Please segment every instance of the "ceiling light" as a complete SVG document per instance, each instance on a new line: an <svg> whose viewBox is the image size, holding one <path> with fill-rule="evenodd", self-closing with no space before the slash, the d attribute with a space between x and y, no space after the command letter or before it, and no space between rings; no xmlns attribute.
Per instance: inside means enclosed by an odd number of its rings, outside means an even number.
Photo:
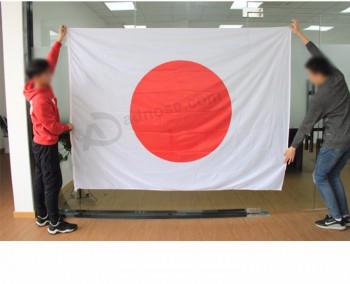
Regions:
<svg viewBox="0 0 350 284"><path fill-rule="evenodd" d="M112 11L120 11L131 10L135 10L135 7L133 2L105 2L105 4L111 12Z"/></svg>
<svg viewBox="0 0 350 284"><path fill-rule="evenodd" d="M342 13L350 13L350 7L346 9L342 11L340 12Z"/></svg>
<svg viewBox="0 0 350 284"><path fill-rule="evenodd" d="M219 28L241 28L244 26L242 25L220 25Z"/></svg>
<svg viewBox="0 0 350 284"><path fill-rule="evenodd" d="M308 27L303 30L316 31L328 31L334 28L335 27L329 26L324 26L312 25Z"/></svg>
<svg viewBox="0 0 350 284"><path fill-rule="evenodd" d="M256 8L260 7L263 3L264 2L252 2L248 1L248 7L251 8Z"/></svg>
<svg viewBox="0 0 350 284"><path fill-rule="evenodd" d="M141 28L148 28L144 25L135 25L137 26L133 25L124 25L124 28L129 29L134 28L138 28L136 29Z"/></svg>
<svg viewBox="0 0 350 284"><path fill-rule="evenodd" d="M255 8L260 7L263 3L264 2L260 2L244 1L234 1L230 9L242 9L247 7L251 8Z"/></svg>

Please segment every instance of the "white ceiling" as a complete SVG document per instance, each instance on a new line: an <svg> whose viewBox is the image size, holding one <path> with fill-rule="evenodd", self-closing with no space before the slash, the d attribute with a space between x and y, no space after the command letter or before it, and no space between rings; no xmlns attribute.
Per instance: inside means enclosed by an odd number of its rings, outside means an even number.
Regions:
<svg viewBox="0 0 350 284"><path fill-rule="evenodd" d="M53 30L63 22L70 27L111 27L122 28L126 25L145 25L149 28L217 28L222 24L239 24L245 27L262 27L285 26L289 25L291 17L300 18L303 28L313 25L334 26L330 31L320 33L316 31L306 32L313 41L322 41L322 43L341 44L350 44L350 14L339 13L350 6L350 2L295 2L263 2L264 14L263 18L250 19L242 18L242 10L231 10L232 1L228 2L136 2L137 11L109 11L103 2L39 2L35 1L33 9L34 17L35 38L38 45L48 42L47 37L49 30Z"/></svg>
<svg viewBox="0 0 350 284"><path fill-rule="evenodd" d="M264 18L260 19L248 19L242 18L242 10L230 10L231 2L136 2L137 11L109 11L103 2L85 2L85 5L97 15L109 26L121 27L125 24L131 24L146 25L149 27L218 27L219 24L244 24L244 26L274 26L287 25L292 17L298 17L305 25L310 24L319 24L321 16L322 25L329 24L350 25L350 14L346 15L339 13L344 9L350 7L350 2L301 2L292 1L288 2L266 2L260 7L264 8Z"/></svg>

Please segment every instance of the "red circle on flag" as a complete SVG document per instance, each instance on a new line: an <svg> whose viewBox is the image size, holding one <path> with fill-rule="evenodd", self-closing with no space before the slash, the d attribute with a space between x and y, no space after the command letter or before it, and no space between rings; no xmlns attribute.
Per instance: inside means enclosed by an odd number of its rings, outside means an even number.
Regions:
<svg viewBox="0 0 350 284"><path fill-rule="evenodd" d="M189 61L176 60L164 63L154 68L145 75L138 84L133 94L130 111L131 124L138 138L147 150L162 159L173 162L191 162L207 156L217 148L223 140L230 126L232 111L230 97L226 87L220 78L212 71L203 65Z"/></svg>

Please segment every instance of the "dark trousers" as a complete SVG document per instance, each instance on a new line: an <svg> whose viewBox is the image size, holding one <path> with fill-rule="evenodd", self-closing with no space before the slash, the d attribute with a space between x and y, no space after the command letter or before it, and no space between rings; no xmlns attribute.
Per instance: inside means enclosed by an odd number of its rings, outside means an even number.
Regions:
<svg viewBox="0 0 350 284"><path fill-rule="evenodd" d="M33 142L33 149L35 164L34 200L34 204L37 215L41 217L49 216L50 223L56 224L59 218L59 213L58 202L59 192L62 186L62 177L59 158L58 148L58 144L52 145L40 145Z"/></svg>

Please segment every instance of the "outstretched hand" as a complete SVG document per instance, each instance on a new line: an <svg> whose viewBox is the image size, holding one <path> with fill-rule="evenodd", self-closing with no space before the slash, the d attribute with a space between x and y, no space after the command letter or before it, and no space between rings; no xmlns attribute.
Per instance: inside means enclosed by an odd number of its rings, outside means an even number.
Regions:
<svg viewBox="0 0 350 284"><path fill-rule="evenodd" d="M294 17L291 21L290 27L291 31L295 34L299 34L300 32L300 21L298 19L294 19Z"/></svg>
<svg viewBox="0 0 350 284"><path fill-rule="evenodd" d="M69 132L74 130L74 128L73 124L69 123L67 123L67 124L69 128L68 132L69 130Z"/></svg>
<svg viewBox="0 0 350 284"><path fill-rule="evenodd" d="M62 42L66 35L67 31L67 27L65 25L61 25L58 30L58 37L57 41Z"/></svg>
<svg viewBox="0 0 350 284"><path fill-rule="evenodd" d="M303 33L300 29L300 23L298 19L294 19L294 17L291 21L290 28L293 33L298 36L303 43L304 44L306 45L309 41L309 40Z"/></svg>

